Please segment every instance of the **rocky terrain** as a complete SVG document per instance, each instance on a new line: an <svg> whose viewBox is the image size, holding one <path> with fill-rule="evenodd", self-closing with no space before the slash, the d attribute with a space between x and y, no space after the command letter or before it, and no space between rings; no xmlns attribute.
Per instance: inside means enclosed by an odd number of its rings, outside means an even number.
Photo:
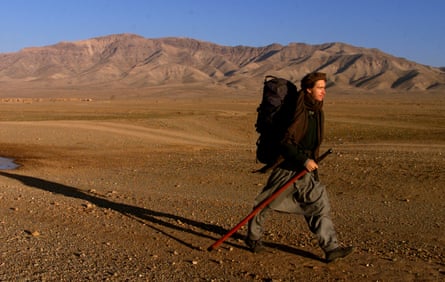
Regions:
<svg viewBox="0 0 445 282"><path fill-rule="evenodd" d="M148 39L128 33L24 49L18 52L0 54L0 157L13 159L19 168L0 170L0 237L0 281L442 281L445 277L445 195L445 119L445 70L422 65L373 49L352 46L343 43L271 45L257 48L245 46L223 46L186 38ZM244 244L244 226L214 251L206 250L251 212L254 199L267 180L267 175L251 173L261 165L255 162L255 143L257 136L254 126L264 76L272 73L298 82L305 73L316 70L328 73L329 85L325 105L327 131L322 150L333 149L334 153L321 163L320 174L331 198L332 216L342 244L355 246L354 254L344 259L328 265L302 217L276 213L269 218L265 240L267 253L251 254Z"/></svg>
<svg viewBox="0 0 445 282"><path fill-rule="evenodd" d="M195 92L170 93L170 98L120 99L115 89L116 99L94 100L68 100L43 97L37 100L3 100L0 121L0 157L13 158L21 167L13 170L0 170L0 237L0 280L6 281L442 281L445 277L444 203L445 101L443 95L421 93L411 94L354 95L329 92L325 104L327 128L324 150L332 148L335 152L321 163L320 177L327 186L332 206L332 216L342 244L356 246L350 257L331 264L324 263L323 255L302 217L276 213L271 216L267 226L265 254L251 254L243 244L244 227L211 253L206 249L234 226L250 212L255 197L265 183L267 175L251 173L258 165L254 160L255 140L254 123L258 98L229 96L224 91L198 97Z"/></svg>

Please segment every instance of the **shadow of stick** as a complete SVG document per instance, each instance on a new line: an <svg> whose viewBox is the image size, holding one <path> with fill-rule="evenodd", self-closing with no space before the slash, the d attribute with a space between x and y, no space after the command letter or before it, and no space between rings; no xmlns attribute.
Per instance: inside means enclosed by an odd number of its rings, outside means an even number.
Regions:
<svg viewBox="0 0 445 282"><path fill-rule="evenodd" d="M199 228L202 230L219 234L225 234L226 230L218 226L204 223L167 213L155 211L121 203L117 203L101 197L88 193L77 188L54 182L34 177L9 173L0 170L0 175L20 181L27 186L36 188L53 193L62 195L87 201L99 207L113 210L140 222L161 233L193 249L200 249L158 228L153 225L154 224L172 229L215 240L213 237L169 222L164 220L158 218L172 219L176 222L181 222L188 225Z"/></svg>
<svg viewBox="0 0 445 282"><path fill-rule="evenodd" d="M40 189L49 192L87 201L99 207L113 210L140 222L145 225L186 246L192 249L199 250L203 248L197 247L154 226L154 224L171 229L214 240L217 240L212 236L170 223L159 218L171 219L177 222L181 222L187 225L195 227L205 231L221 235L227 234L228 230L216 225L200 222L179 216L138 207L121 203L117 203L86 192L77 188L54 182L34 177L4 172L0 170L0 175L20 181L26 186ZM317 256L307 252L278 244L272 243L267 243L267 245L276 249L298 255L304 257L319 260ZM235 233L231 237L237 239L245 239L241 234ZM226 241L226 244L230 244L231 246L243 249L248 248L241 246Z"/></svg>

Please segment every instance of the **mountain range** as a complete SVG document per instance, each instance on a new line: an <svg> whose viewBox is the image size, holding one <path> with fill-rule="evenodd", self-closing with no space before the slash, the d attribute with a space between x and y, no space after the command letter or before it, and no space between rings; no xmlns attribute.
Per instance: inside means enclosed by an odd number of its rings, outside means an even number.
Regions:
<svg viewBox="0 0 445 282"><path fill-rule="evenodd" d="M219 86L237 89L257 89L266 75L282 76L297 83L307 72L318 71L326 72L329 78L328 86L343 89L360 89L381 91L388 90L402 91L421 90L445 90L445 69L424 65L388 54L376 49L363 48L337 42L314 45L299 43L291 43L287 45L273 44L263 47L233 46L223 46L208 42L188 38L172 37L153 39L146 38L133 34L116 34L72 42L61 42L50 46L26 48L14 53L0 53L0 83L2 89L47 89L51 88L64 89L137 89L164 86L178 87L182 85L199 86ZM0 89L0 95L5 95Z"/></svg>

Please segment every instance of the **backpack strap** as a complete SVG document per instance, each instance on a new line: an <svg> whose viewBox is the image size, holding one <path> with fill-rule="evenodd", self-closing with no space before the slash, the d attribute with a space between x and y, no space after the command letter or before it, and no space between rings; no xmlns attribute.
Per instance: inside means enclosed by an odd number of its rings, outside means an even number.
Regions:
<svg viewBox="0 0 445 282"><path fill-rule="evenodd" d="M272 170L273 170L279 166L284 160L284 158L280 155L276 161L270 164L267 164L261 168L256 170L252 171L252 173L266 173Z"/></svg>

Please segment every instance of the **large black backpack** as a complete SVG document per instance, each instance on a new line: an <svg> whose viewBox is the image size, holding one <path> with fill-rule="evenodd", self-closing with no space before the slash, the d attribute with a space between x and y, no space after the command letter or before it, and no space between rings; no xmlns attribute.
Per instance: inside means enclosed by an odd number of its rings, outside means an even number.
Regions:
<svg viewBox="0 0 445 282"><path fill-rule="evenodd" d="M259 136L256 145L256 157L258 162L268 165L274 164L280 155L280 144L288 127L291 123L294 115L298 93L296 85L290 81L286 79L268 75L265 77L261 102L257 110L257 120L255 126Z"/></svg>

